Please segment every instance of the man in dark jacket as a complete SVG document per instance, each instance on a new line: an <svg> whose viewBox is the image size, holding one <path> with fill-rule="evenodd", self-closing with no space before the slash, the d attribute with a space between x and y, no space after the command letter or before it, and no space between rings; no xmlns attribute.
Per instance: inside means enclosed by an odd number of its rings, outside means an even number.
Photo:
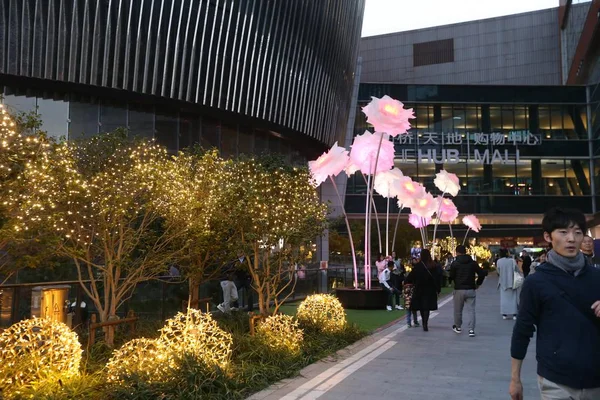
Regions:
<svg viewBox="0 0 600 400"><path fill-rule="evenodd" d="M528 277L523 284L517 321L513 330L511 349L512 365L509 392L513 400L523 400L523 389L520 378L521 367L531 338L537 327L536 350L538 381L542 399L574 400L600 399L600 289L600 271L587 264L583 255L579 250L586 230L586 218L580 211L555 208L545 214L542 225L545 240L552 243L552 250L547 253L547 261L536 268L536 273Z"/></svg>
<svg viewBox="0 0 600 400"><path fill-rule="evenodd" d="M469 337L475 337L475 324L476 318L475 314L476 294L476 289L483 283L486 273L466 252L465 246L459 245L456 249L456 257L450 268L450 278L454 283L454 295L453 299L454 305L454 324L452 329L457 333L462 333L462 319L463 309L466 303L470 315L469 328Z"/></svg>
<svg viewBox="0 0 600 400"><path fill-rule="evenodd" d="M526 251L523 251L522 254L522 262L523 260L522 267L524 277L526 277L529 275L531 268L532 260L531 258Z"/></svg>

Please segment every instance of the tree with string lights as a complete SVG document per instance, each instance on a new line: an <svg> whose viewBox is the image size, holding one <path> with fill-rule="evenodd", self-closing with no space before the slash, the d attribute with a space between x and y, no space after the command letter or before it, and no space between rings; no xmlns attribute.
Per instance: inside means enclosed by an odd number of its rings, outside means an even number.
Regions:
<svg viewBox="0 0 600 400"><path fill-rule="evenodd" d="M258 294L259 311L263 315L270 314L271 303L274 302L274 313L293 291L295 283L295 267L306 255L306 249L310 249L310 243L325 230L327 208L320 200L307 168L295 168L287 166L276 160L266 158L262 160L240 160L233 164L238 201L235 204L235 218L239 243L247 256L246 260L253 281L252 285Z"/></svg>
<svg viewBox="0 0 600 400"><path fill-rule="evenodd" d="M154 202L169 223L187 226L187 234L182 245L186 248L179 261L183 275L189 279L190 296L189 303L194 308L198 307L198 287L203 281L213 278L219 271L220 267L235 258L235 233L237 225L232 211L237 199L233 197L236 177L232 175L232 161L221 158L216 150L204 151L198 148L191 148L163 162L165 166L156 170L162 175L156 179L157 184L154 190ZM170 201L174 194L185 196L175 201Z"/></svg>
<svg viewBox="0 0 600 400"><path fill-rule="evenodd" d="M38 266L53 253L49 250L52 245L51 237L41 235L37 232L31 231L21 231L19 235L14 229L22 202L29 190L28 183L24 176L26 168L39 165L47 160L48 155L51 150L52 142L40 128L41 122L37 113L17 113L14 117L0 104L0 258L0 274L4 275L4 280L8 279L20 268Z"/></svg>
<svg viewBox="0 0 600 400"><path fill-rule="evenodd" d="M117 310L131 295L137 285L166 271L169 264L177 260L185 250L182 241L187 232L187 226L165 219L162 210L190 197L187 192L173 192L170 196L164 195L157 201L153 196L158 180L165 176L159 170L170 165L163 162L167 155L165 149L151 141L136 141L128 139L125 132L117 132L95 136L87 140L59 144L41 164L28 165L24 173L30 189L21 198L21 214L14 230L28 230L41 224L50 225L58 239L55 251L58 255L69 257L74 262L81 285L96 307L102 322L117 318ZM106 331L105 340L109 346L114 343L114 329L110 326Z"/></svg>

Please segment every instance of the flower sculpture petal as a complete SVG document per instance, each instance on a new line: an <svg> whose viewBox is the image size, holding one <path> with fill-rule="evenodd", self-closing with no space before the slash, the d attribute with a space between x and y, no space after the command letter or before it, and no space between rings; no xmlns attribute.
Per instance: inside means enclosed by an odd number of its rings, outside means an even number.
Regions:
<svg viewBox="0 0 600 400"><path fill-rule="evenodd" d="M354 163L350 160L344 170L344 171L348 177L349 177L359 170L359 167Z"/></svg>
<svg viewBox="0 0 600 400"><path fill-rule="evenodd" d="M406 207L410 208L414 203L415 199L419 198L425 195L426 191L424 187L420 183L413 181L410 177L402 176L396 180L395 184L395 188L393 190L394 194L398 197L398 203L399 207Z"/></svg>
<svg viewBox="0 0 600 400"><path fill-rule="evenodd" d="M376 175L374 186L374 190L382 196L391 198L397 196L397 187L396 183L403 175L400 169L396 168L390 169L392 170L382 172Z"/></svg>
<svg viewBox="0 0 600 400"><path fill-rule="evenodd" d="M431 218L423 218L418 216L414 214L410 214L408 220L409 223L414 227L418 229L425 227L431 223Z"/></svg>
<svg viewBox="0 0 600 400"><path fill-rule="evenodd" d="M384 135L382 140L382 133L377 133L373 134L366 130L363 134L355 137L350 155L350 161L354 164L365 174L370 174L382 172L389 170L394 166L394 156L395 152L393 143ZM374 170L376 165L376 172ZM378 153L379 157L377 162Z"/></svg>
<svg viewBox="0 0 600 400"><path fill-rule="evenodd" d="M411 212L416 215L423 218L431 218L433 214L437 211L437 206L438 204L430 193L425 193L422 197L416 198L411 206Z"/></svg>
<svg viewBox="0 0 600 400"><path fill-rule="evenodd" d="M436 178L434 180L434 185L443 193L447 193L454 197L456 196L460 190L460 186L459 179L456 174L450 173L442 169L440 172L436 174Z"/></svg>
<svg viewBox="0 0 600 400"><path fill-rule="evenodd" d="M482 228L480 223L478 219L475 215L468 215L464 217L463 218L463 224L465 225L472 230L476 232L480 232L481 228Z"/></svg>
<svg viewBox="0 0 600 400"><path fill-rule="evenodd" d="M330 176L336 176L347 166L349 159L348 151L343 147L338 146L337 141L329 151L322 154L317 160L309 161L309 168L317 186L326 180Z"/></svg>
<svg viewBox="0 0 600 400"><path fill-rule="evenodd" d="M459 216L459 212L457 208L452 200L447 198L443 198L439 207L439 212L437 216L441 222L445 223L449 223L455 220ZM439 204L440 199L437 196L436 201Z"/></svg>
<svg viewBox="0 0 600 400"><path fill-rule="evenodd" d="M371 102L366 106L362 108L363 113L367 116L367 122L373 126L376 132L384 132L394 137L400 134L405 134L411 127L409 120L414 118L413 109L404 109L404 104L386 95L381 98L372 97Z"/></svg>

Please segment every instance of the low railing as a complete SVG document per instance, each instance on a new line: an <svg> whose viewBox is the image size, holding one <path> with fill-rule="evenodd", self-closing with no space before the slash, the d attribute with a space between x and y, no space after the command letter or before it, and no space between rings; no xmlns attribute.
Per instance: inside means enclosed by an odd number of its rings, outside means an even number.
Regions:
<svg viewBox="0 0 600 400"><path fill-rule="evenodd" d="M119 310L118 314L121 318L125 318L130 310L135 310L137 317L141 319L154 320L166 320L177 312L187 308L189 295L189 285L187 281L175 280L171 277L162 277L138 284L132 295ZM0 285L0 327L6 327L23 319L31 318L31 311L32 289L37 286L69 285L68 294L69 303L75 303L74 314L72 322L73 326L88 326L90 322L90 316L97 312L91 300L86 295L78 281L62 281L58 282L46 282ZM334 265L330 264L327 269L312 268L300 269L293 275L296 280L295 290L287 300L291 301L301 299L311 294L333 292L338 287L352 287L354 278L351 265ZM216 305L222 302L222 292L219 280L210 280L202 283L199 288L198 299L199 305L191 305L200 309L212 311L216 310ZM239 294L240 307L247 307L246 301L247 297L246 289L240 289ZM359 269L359 283L364 280L363 273ZM82 301L87 305L85 309L79 307ZM282 293L281 299L288 295L290 291ZM254 300L258 297L254 294Z"/></svg>

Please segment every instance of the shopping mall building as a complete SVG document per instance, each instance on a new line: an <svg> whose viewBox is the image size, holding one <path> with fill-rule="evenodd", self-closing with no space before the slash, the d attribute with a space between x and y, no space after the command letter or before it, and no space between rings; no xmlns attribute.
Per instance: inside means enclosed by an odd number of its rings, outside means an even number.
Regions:
<svg viewBox="0 0 600 400"><path fill-rule="evenodd" d="M600 200L600 0L584 2L561 1L561 7L516 15L363 38L360 44L360 84L353 134L362 134L368 127L360 108L370 101L371 96L387 95L400 100L416 112L409 134L395 138L396 164L404 173L432 188L435 173L443 168L459 176L463 188L455 201L461 214L472 213L478 215L484 227L479 237L492 244L515 242L521 245L536 245L543 241L539 226L543 212L553 206L578 208L587 215L596 238L600 237ZM347 183L346 208L353 217L360 218L364 210L366 186L363 178L353 177ZM377 198L378 209L385 213L385 199Z"/></svg>

